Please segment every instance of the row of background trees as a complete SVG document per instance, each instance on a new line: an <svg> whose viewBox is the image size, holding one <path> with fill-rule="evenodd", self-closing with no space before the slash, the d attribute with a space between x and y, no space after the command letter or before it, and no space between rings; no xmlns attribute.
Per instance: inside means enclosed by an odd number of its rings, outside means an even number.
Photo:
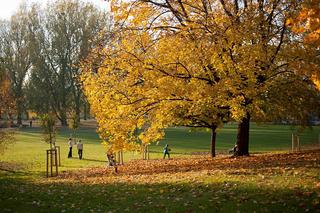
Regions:
<svg viewBox="0 0 320 213"><path fill-rule="evenodd" d="M95 48L102 41L94 38L100 38L101 33L107 32L110 25L110 16L105 12L91 4L82 2L77 0L61 0L55 1L44 7L38 4L29 5L25 4L20 5L18 11L12 16L10 20L0 20L0 54L1 86L6 88L1 90L1 98L0 115L2 118L17 119L17 125L22 124L22 116L28 109L39 114L54 113L64 127L67 125L68 114L75 115L79 120L81 111L86 115L88 114L88 104L82 92L79 76L80 70L79 65L80 61L86 58L91 49Z"/></svg>

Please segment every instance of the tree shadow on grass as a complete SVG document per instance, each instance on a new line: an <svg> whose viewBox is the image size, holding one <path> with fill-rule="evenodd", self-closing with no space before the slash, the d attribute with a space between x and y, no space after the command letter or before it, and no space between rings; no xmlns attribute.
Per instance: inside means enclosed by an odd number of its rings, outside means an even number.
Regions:
<svg viewBox="0 0 320 213"><path fill-rule="evenodd" d="M81 161L85 161L98 162L106 163L106 161L105 160L91 159L86 158L82 158Z"/></svg>
<svg viewBox="0 0 320 213"><path fill-rule="evenodd" d="M79 157L72 157L67 159L72 159L83 161L99 162L107 163L106 162L105 160L92 159L88 158L83 158L80 160Z"/></svg>
<svg viewBox="0 0 320 213"><path fill-rule="evenodd" d="M119 167L119 173L115 175L111 169L89 169L92 173L83 170L79 173L69 173L67 177L62 176L51 179L43 179L35 182L14 176L14 178L8 176L0 177L0 205L3 212L9 211L18 212L41 212L129 212L257 212L319 212L319 203L320 193L319 189L312 185L316 181L320 181L311 173L307 173L299 177L293 175L279 175L272 172L267 174L262 172L266 169L274 168L278 169L297 168L304 168L306 172L310 169L319 169L319 151L276 155L265 155L240 158L210 159L206 158L142 161L133 161L127 166ZM198 181L184 177L189 175L191 170L195 177L199 177ZM198 176L201 171L209 171L204 177ZM185 176L179 181L179 177L184 171ZM152 181L158 174L161 179ZM143 180L142 175L148 175ZM260 174L267 175L261 178Z"/></svg>
<svg viewBox="0 0 320 213"><path fill-rule="evenodd" d="M0 177L3 176L28 176L33 174L34 173L26 170L27 166L26 164L19 163L5 162L1 162L0 160Z"/></svg>
<svg viewBox="0 0 320 213"><path fill-rule="evenodd" d="M319 204L316 203L317 196L316 192L311 192L305 193L303 189L273 188L263 187L252 184L248 182L231 181L215 182L209 184L201 183L194 184L190 183L138 184L131 184L117 183L109 184L61 183L46 183L36 184L32 182L17 179L3 178L0 181L0 205L3 212L34 212L35 208L39 212L125 212L232 212L303 212L307 210L313 212L319 212Z"/></svg>

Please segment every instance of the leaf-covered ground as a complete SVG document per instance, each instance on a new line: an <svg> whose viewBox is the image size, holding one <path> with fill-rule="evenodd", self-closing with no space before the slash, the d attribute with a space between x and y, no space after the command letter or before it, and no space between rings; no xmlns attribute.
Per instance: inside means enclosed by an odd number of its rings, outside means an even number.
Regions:
<svg viewBox="0 0 320 213"><path fill-rule="evenodd" d="M3 212L28 212L36 209L40 212L320 212L320 150L297 153L273 154L262 154L239 158L221 157L214 159L204 156L166 160L151 160L147 161L139 160L131 161L118 168L118 173L115 173L113 168L93 168L61 173L59 177L46 179L42 178L30 179L2 172L0 180L1 197L0 204Z"/></svg>

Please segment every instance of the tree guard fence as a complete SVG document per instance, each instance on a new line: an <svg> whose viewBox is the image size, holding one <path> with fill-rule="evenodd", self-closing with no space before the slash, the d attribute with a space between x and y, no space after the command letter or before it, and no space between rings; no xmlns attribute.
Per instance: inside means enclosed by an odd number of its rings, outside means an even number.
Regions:
<svg viewBox="0 0 320 213"><path fill-rule="evenodd" d="M145 160L149 160L150 159L149 150L149 146L145 144L142 144L141 147L142 159Z"/></svg>
<svg viewBox="0 0 320 213"><path fill-rule="evenodd" d="M296 134L292 134L292 150L293 152L300 151L301 147L300 146L300 139L298 135Z"/></svg>
<svg viewBox="0 0 320 213"><path fill-rule="evenodd" d="M46 150L46 177L53 177L58 175L58 158L57 149L55 148L50 149Z"/></svg>
<svg viewBox="0 0 320 213"><path fill-rule="evenodd" d="M61 166L61 161L60 150L60 146L55 146L56 151L57 149L57 154L58 166Z"/></svg>
<svg viewBox="0 0 320 213"><path fill-rule="evenodd" d="M117 164L119 165L123 165L124 164L123 157L123 151L121 150L120 152L119 150L116 156L117 156Z"/></svg>

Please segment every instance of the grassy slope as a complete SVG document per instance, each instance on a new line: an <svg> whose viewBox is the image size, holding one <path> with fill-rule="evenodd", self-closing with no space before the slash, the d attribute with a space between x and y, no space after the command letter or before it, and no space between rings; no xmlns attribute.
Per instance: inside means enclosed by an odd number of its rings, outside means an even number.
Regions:
<svg viewBox="0 0 320 213"><path fill-rule="evenodd" d="M20 131L16 134L17 142L2 156L0 156L0 161L12 162L16 162L34 172L45 172L45 151L49 146L42 141L40 128L27 128ZM61 156L62 166L59 170L65 170L79 168L105 165L106 156L104 148L100 143L99 139L93 128L82 128L78 131L78 135L84 143L84 160L80 161L78 159L75 146L73 152L74 159L67 159L68 148L67 144L67 140L71 133L69 129L60 129L57 139L57 143L61 148ZM166 130L166 138L158 144L153 144L150 148L151 154L151 158L158 158L162 156L162 150L165 143L169 144L172 151L172 156L175 157L185 154L189 154L193 152L207 152L210 144L210 132L204 131L191 131L187 128L171 128ZM250 135L250 151L254 152L282 150L290 150L291 144L291 136L292 130L290 126L278 125L271 125L259 126L252 124ZM236 132L237 130L235 125L226 125L223 129L219 130L217 138L217 152L225 152L233 146L236 139ZM314 127L313 130L307 129L301 136L301 144L316 143L320 132L320 127ZM140 154L130 152L125 154L125 160L141 158Z"/></svg>
<svg viewBox="0 0 320 213"><path fill-rule="evenodd" d="M33 212L36 208L38 212L319 212L320 206L320 149L316 152L309 152L296 154L258 155L237 159L224 158L210 159L203 157L199 157L188 159L136 161L127 164L119 168L119 174L113 174L111 169L91 169L67 173L58 178L49 179L41 178L26 181L15 174L7 176L0 176L0 202L1 210L5 212Z"/></svg>
<svg viewBox="0 0 320 213"><path fill-rule="evenodd" d="M49 147L41 139L40 128L26 128L17 133L17 141L0 159L0 168L17 171L11 172L0 170L0 204L2 212L33 212L36 208L38 212L178 212L289 212L318 211L320 195L320 164L319 160L320 152L310 155L302 154L296 158L284 160L278 157L268 158L261 158L252 157L232 160L226 159L227 163L219 158L212 160L207 164L203 161L196 158L176 159L178 155L185 153L208 151L210 132L190 132L183 128L172 128L167 130L166 139L157 145L151 145L151 158L161 157L162 146L168 142L173 152L180 154L173 154L174 160L132 161L124 166L130 166L126 173L115 175L109 173L114 170L103 167L102 173L96 173L102 169L88 169L93 173L86 176L84 171L68 178L68 173L62 172L62 177L51 179L44 178L45 164L45 150ZM57 138L57 143L61 148L62 166L60 170L71 170L105 165L105 153L97 135L93 129L84 128L79 130L79 136L84 142L84 160L77 160L75 150L73 159L67 159L68 146L67 139L71 132L66 129L61 129ZM262 151L285 150L290 149L291 129L287 126L260 126L252 125L250 148L252 152ZM236 126L229 125L219 131L217 147L218 151L225 151L234 145L236 134ZM301 139L303 144L312 143L317 140L319 132L319 126L312 131L305 132ZM126 153L126 159L135 158L140 158L139 154ZM151 167L158 162L158 168ZM236 162L243 162L239 166ZM119 167L120 173L124 169ZM144 169L140 174L139 169Z"/></svg>
<svg viewBox="0 0 320 213"><path fill-rule="evenodd" d="M261 125L251 124L250 135L250 152L256 152L286 150L291 149L291 133L298 131L290 126L282 125ZM171 128L166 131L166 139L160 144L169 143L173 148L174 151L177 147L177 152L194 152L191 150L200 151L207 151L210 143L210 132L203 131L191 132L184 128ZM216 144L218 152L225 151L231 148L235 143L236 140L237 126L229 124L222 129L218 130L217 140L217 144ZM320 127L313 127L313 129L307 129L301 134L300 139L301 143L304 145L317 142L320 131ZM153 148L159 151L162 149Z"/></svg>

